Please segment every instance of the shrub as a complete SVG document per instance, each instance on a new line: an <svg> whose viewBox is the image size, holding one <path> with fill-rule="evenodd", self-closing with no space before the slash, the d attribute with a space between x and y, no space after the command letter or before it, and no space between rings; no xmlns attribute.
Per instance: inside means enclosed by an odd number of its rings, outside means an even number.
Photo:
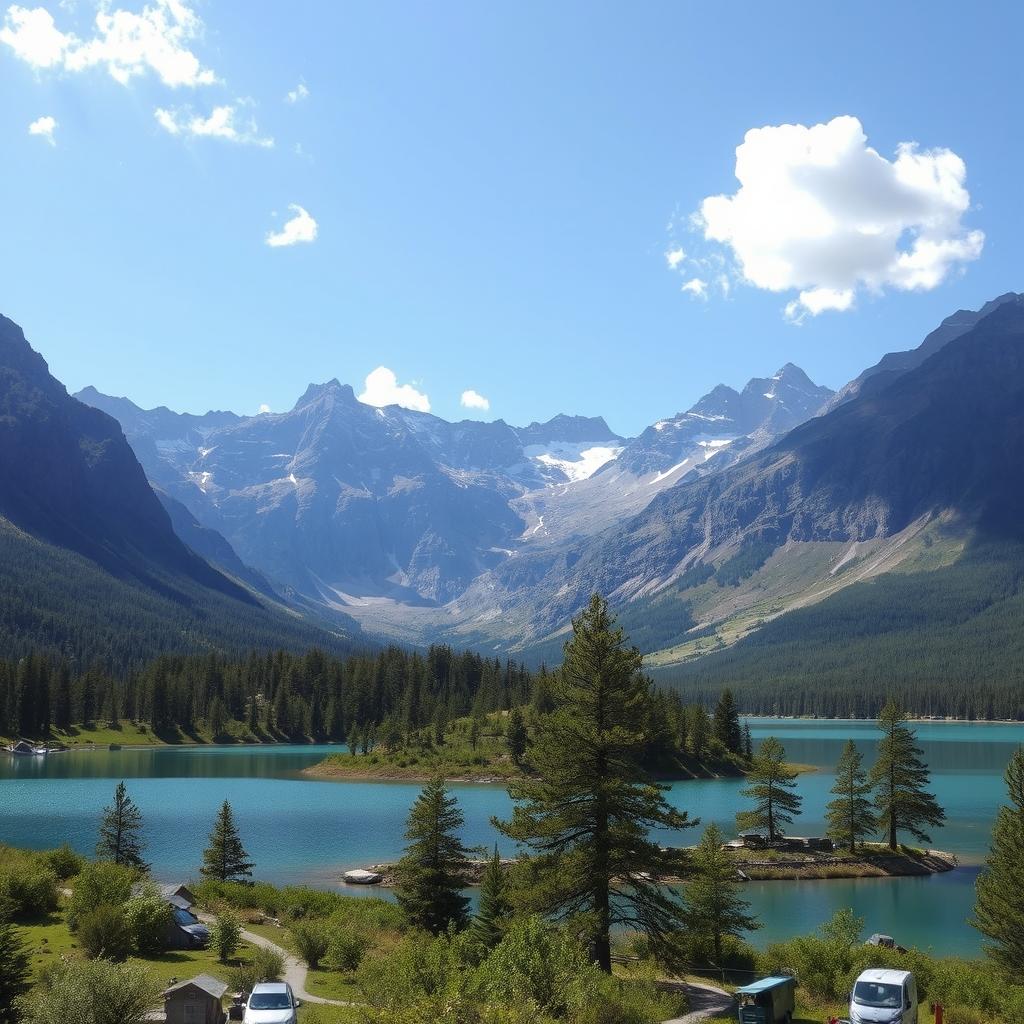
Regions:
<svg viewBox="0 0 1024 1024"><path fill-rule="evenodd" d="M230 976L232 986L236 991L249 992L255 984L266 981L276 981L280 979L284 971L284 961L278 952L261 947L256 947L249 962L233 969Z"/></svg>
<svg viewBox="0 0 1024 1024"><path fill-rule="evenodd" d="M58 907L58 886L57 877L50 868L43 863L43 859L26 855L11 857L6 855L11 851L5 851L4 862L0 869L0 902L10 916L18 918L37 917L51 912Z"/></svg>
<svg viewBox="0 0 1024 1024"><path fill-rule="evenodd" d="M22 1024L142 1024L159 996L159 988L145 966L137 964L118 965L106 960L82 961L63 959L48 968L25 1002Z"/></svg>
<svg viewBox="0 0 1024 1024"><path fill-rule="evenodd" d="M168 933L172 923L172 911L166 900L161 897L158 890L150 882L141 893L129 899L124 905L124 912L131 933L134 948L141 954L157 953L166 949Z"/></svg>
<svg viewBox="0 0 1024 1024"><path fill-rule="evenodd" d="M102 904L82 915L78 925L78 935L80 946L87 956L92 959L101 958L116 962L124 961L133 950L133 939L129 925L122 907L106 904Z"/></svg>
<svg viewBox="0 0 1024 1024"><path fill-rule="evenodd" d="M306 962L310 969L315 970L319 968L321 961L327 953L329 936L326 928L321 922L304 922L295 924L291 928L291 934L299 954Z"/></svg>
<svg viewBox="0 0 1024 1024"><path fill-rule="evenodd" d="M131 897L132 887L138 876L135 870L109 862L89 862L83 868L75 882L67 910L67 921L71 930L76 931L83 916L103 904L121 906Z"/></svg>
<svg viewBox="0 0 1024 1024"><path fill-rule="evenodd" d="M364 935L358 932L345 929L329 933L329 939L326 952L323 957L326 964L330 969L346 973L358 970L370 945L370 940Z"/></svg>
<svg viewBox="0 0 1024 1024"><path fill-rule="evenodd" d="M85 858L73 850L66 842L60 847L46 852L44 856L57 879L63 881L77 876L85 865Z"/></svg>
<svg viewBox="0 0 1024 1024"><path fill-rule="evenodd" d="M223 912L217 916L211 929L210 936L211 945L217 950L220 962L225 963L236 953L241 942L241 925L239 919L233 913Z"/></svg>

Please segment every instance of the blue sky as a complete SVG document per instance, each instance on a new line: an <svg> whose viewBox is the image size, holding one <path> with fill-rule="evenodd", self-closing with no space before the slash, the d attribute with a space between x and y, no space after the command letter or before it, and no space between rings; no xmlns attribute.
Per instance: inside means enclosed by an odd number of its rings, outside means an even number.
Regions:
<svg viewBox="0 0 1024 1024"><path fill-rule="evenodd" d="M518 424L564 412L603 414L623 434L684 408L719 381L737 385L793 360L818 381L838 387L887 350L914 346L948 312L1024 286L1020 40L1024 19L1019 5L902 4L480 3L205 2L112 0L100 9L90 0L21 0L0 30L0 311L16 320L72 391L84 385L181 410L289 408L308 383L336 377L357 388L379 366L392 371L404 399L448 418L483 416ZM760 127L772 128L747 149L749 178L740 200L702 208L704 198L738 193L736 146ZM487 399L489 410L459 405L468 389ZM391 377L376 375L374 395L387 394Z"/></svg>

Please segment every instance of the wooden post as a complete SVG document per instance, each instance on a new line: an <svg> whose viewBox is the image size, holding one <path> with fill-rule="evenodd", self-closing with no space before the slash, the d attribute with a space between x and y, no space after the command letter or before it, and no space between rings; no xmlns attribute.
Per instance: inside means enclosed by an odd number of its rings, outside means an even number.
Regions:
<svg viewBox="0 0 1024 1024"><path fill-rule="evenodd" d="M935 1024L943 1024L943 1016L944 1008L941 1003L934 1003L932 1006L932 1011L934 1016Z"/></svg>

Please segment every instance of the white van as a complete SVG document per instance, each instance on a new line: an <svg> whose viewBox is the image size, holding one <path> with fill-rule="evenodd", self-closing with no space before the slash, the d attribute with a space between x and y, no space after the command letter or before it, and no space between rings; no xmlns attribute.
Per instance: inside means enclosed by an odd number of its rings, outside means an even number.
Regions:
<svg viewBox="0 0 1024 1024"><path fill-rule="evenodd" d="M870 969L861 973L854 984L850 997L849 1018L851 1024L917 1024L918 1008L916 982L912 972L890 969Z"/></svg>

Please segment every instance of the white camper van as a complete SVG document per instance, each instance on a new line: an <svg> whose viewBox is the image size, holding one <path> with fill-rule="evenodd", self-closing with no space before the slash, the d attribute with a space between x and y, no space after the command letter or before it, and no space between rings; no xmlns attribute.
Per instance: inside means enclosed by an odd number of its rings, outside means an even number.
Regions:
<svg viewBox="0 0 1024 1024"><path fill-rule="evenodd" d="M917 1024L918 1006L916 982L912 972L890 969L870 969L861 973L854 984L850 997L849 1018L851 1024Z"/></svg>

